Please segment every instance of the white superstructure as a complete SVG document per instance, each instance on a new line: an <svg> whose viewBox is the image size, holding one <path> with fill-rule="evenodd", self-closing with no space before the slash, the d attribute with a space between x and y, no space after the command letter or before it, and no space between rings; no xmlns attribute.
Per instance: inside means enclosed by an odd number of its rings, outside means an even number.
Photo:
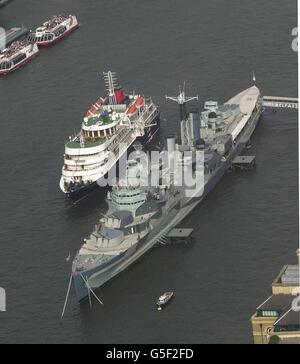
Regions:
<svg viewBox="0 0 300 364"><path fill-rule="evenodd" d="M48 21L44 23L33 32L30 33L29 39L35 42L41 46L46 46L57 41L65 36L78 27L78 22L76 16L72 15L67 16L57 15L59 16L54 16Z"/></svg>
<svg viewBox="0 0 300 364"><path fill-rule="evenodd" d="M76 135L69 138L65 145L64 164L62 170L62 175L60 183L60 187L64 193L70 193L95 182L101 180L116 163L118 159L122 156L138 137L144 137L155 124L154 120L158 117L158 109L151 99L134 94L125 96L122 90L112 78L113 74L109 72L104 75L106 82L113 82L107 86L110 88L107 97L98 99L96 103L89 110L83 120L80 132ZM113 89L113 97L111 92Z"/></svg>
<svg viewBox="0 0 300 364"><path fill-rule="evenodd" d="M7 74L15 70L28 62L32 58L38 54L39 50L37 45L25 39L25 40L13 42L9 47L3 50L0 54L0 74Z"/></svg>

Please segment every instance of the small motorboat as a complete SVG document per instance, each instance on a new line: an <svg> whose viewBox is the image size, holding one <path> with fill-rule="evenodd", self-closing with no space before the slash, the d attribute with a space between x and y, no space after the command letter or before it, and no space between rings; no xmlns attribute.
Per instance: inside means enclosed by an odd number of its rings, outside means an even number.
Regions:
<svg viewBox="0 0 300 364"><path fill-rule="evenodd" d="M158 298L157 302L157 306L158 310L161 310L162 308L162 306L164 306L171 300L174 295L174 292L166 292Z"/></svg>

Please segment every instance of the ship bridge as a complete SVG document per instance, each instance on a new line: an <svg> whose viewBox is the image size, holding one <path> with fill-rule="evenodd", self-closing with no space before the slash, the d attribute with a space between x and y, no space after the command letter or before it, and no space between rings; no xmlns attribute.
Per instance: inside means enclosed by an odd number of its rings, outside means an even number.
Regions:
<svg viewBox="0 0 300 364"><path fill-rule="evenodd" d="M259 101L260 105L264 108L272 108L291 109L298 109L298 98L290 97L270 96L263 96Z"/></svg>

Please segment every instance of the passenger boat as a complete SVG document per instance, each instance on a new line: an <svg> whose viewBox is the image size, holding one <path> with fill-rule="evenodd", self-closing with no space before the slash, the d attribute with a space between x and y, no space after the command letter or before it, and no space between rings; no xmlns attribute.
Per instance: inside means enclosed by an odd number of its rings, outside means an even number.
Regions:
<svg viewBox="0 0 300 364"><path fill-rule="evenodd" d="M0 75L5 75L14 71L27 63L34 57L38 55L39 50L36 44L31 42L27 39L20 41L16 41L14 42L0 53Z"/></svg>
<svg viewBox="0 0 300 364"><path fill-rule="evenodd" d="M64 162L60 182L60 188L73 202L77 202L99 187L107 188L106 178L109 172L113 170L121 157L127 153L136 141L140 142L144 146L151 141L154 136L159 129L159 113L158 108L153 102L151 98L136 93L125 94L122 88L118 83L115 72L108 71L103 73L103 79L107 89L107 94L99 98L86 112L82 122L80 132L75 135L69 137L69 139L65 144Z"/></svg>
<svg viewBox="0 0 300 364"><path fill-rule="evenodd" d="M30 32L29 39L34 42L39 46L47 46L52 44L60 40L76 29L79 25L76 16L72 15L66 16L59 15L57 16L55 15L41 26L37 28L34 32Z"/></svg>

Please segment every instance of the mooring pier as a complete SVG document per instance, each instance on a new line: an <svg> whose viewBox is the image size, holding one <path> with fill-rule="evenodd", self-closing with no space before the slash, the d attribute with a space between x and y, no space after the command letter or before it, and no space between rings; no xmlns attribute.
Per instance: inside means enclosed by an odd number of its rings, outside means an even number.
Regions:
<svg viewBox="0 0 300 364"><path fill-rule="evenodd" d="M274 108L293 109L298 109L298 98L291 97L271 96L263 96L259 101L260 105L264 108Z"/></svg>

